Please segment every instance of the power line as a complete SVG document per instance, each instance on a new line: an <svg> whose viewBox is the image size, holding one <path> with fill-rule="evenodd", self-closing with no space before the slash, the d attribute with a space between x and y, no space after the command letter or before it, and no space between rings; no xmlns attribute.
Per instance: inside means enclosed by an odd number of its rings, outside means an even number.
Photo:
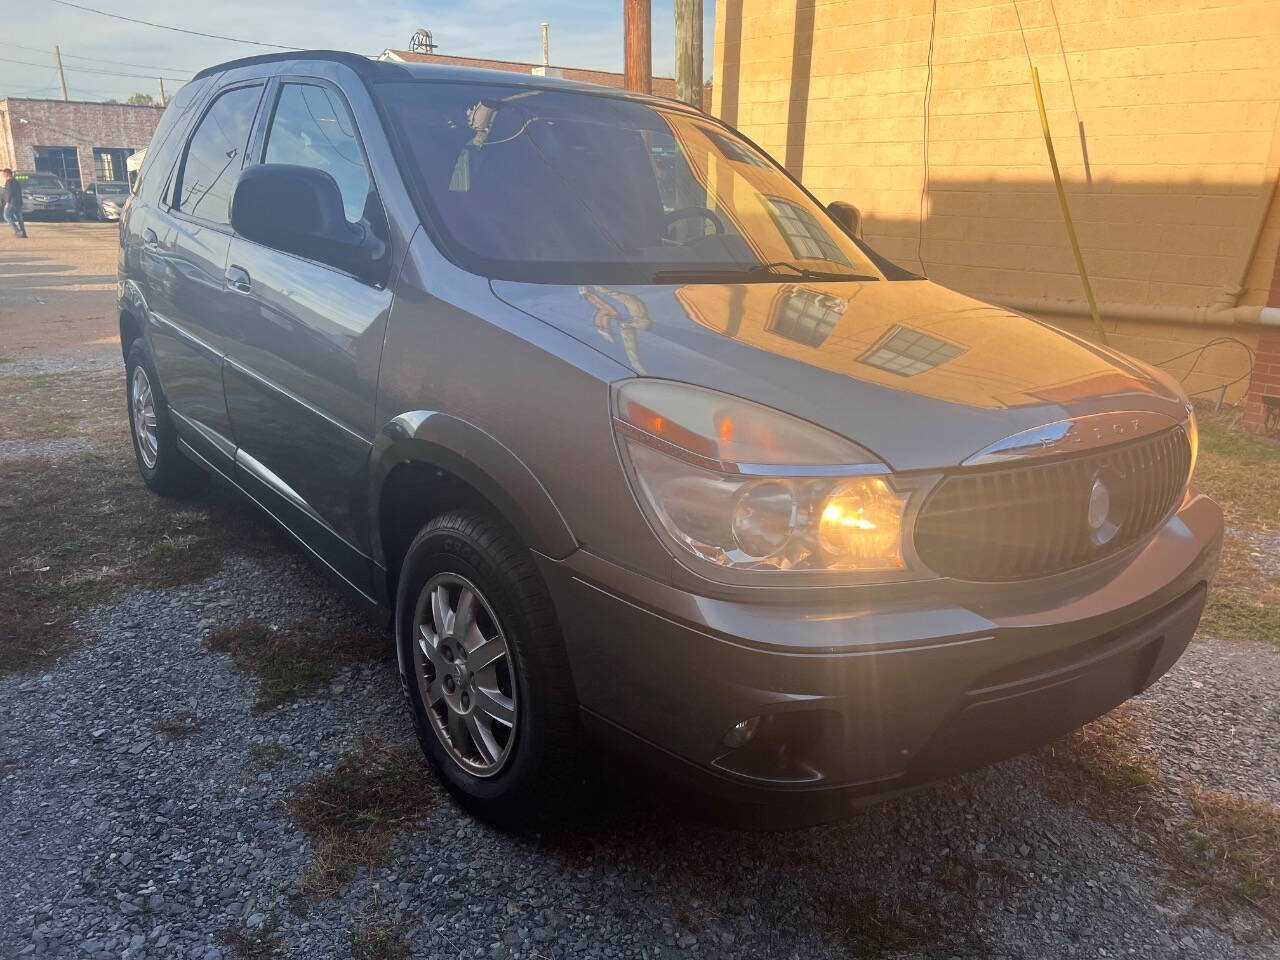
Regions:
<svg viewBox="0 0 1280 960"><path fill-rule="evenodd" d="M271 48L281 50L295 51L305 49L301 47L281 45L259 41L214 34L138 19L93 8L66 0L49 0L49 2L91 13L136 24L207 38Z"/></svg>
<svg viewBox="0 0 1280 960"><path fill-rule="evenodd" d="M164 71L193 74L195 71L184 68L178 68L136 63L124 62L113 59L92 57L68 53L64 51L62 55L64 59L84 60L97 63L104 63L127 67L135 67L140 69ZM26 51L44 54L51 52L46 49L0 41L0 46L10 47Z"/></svg>
<svg viewBox="0 0 1280 960"><path fill-rule="evenodd" d="M136 74L102 70L83 67L75 67L74 70L83 73L148 80L156 80L156 75L144 74ZM50 67L54 65L6 58L0 58L0 63L5 63L38 67ZM190 78L169 77L164 77L164 79L179 83L187 83Z"/></svg>

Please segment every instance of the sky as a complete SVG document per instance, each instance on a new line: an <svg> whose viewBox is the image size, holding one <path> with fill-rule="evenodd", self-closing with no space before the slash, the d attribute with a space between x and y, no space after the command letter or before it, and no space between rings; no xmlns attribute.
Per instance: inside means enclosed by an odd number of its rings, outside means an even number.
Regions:
<svg viewBox="0 0 1280 960"><path fill-rule="evenodd" d="M366 6L335 0L221 0L199 3L177 0L75 0L83 6L153 22L237 38L298 47L343 49L373 55L388 47L405 50L416 27L431 29L439 53L541 62L540 22L549 21L552 64L619 71L622 67L622 0L465 0L407 3L396 0ZM172 94L181 80L208 65L243 56L271 52L271 48L199 37L127 22L41 0L0 0L4 26L0 33L0 96L60 97L52 47L60 46L71 100L123 99L138 91L159 95L158 74L165 77L166 92ZM673 44L674 18L672 0L652 0L654 75L674 76ZM715 0L704 0L704 80L710 80Z"/></svg>

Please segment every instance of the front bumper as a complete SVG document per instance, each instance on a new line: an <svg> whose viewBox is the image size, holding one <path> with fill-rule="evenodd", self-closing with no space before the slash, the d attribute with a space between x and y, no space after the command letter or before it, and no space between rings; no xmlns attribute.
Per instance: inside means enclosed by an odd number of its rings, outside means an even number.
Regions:
<svg viewBox="0 0 1280 960"><path fill-rule="evenodd" d="M1222 516L1216 503L1194 495L1141 550L1096 569L1016 585L924 583L889 592L856 588L833 607L794 602L750 603L697 596L654 581L580 551L563 561L542 561L556 603L587 728L628 756L658 762L663 770L714 795L795 823L837 818L868 797L891 794L1024 752L1082 725L1145 689L1175 663L1195 631L1221 546ZM723 737L737 722L761 717L754 740L735 751L724 748Z"/></svg>
<svg viewBox="0 0 1280 960"><path fill-rule="evenodd" d="M77 205L73 199L62 201L41 201L30 198L24 198L23 214L25 219L43 216L73 217L77 215Z"/></svg>

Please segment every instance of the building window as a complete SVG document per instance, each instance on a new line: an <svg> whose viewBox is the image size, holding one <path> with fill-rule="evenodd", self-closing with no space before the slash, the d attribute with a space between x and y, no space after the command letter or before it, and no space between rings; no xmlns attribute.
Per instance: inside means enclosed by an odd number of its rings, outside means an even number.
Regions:
<svg viewBox="0 0 1280 960"><path fill-rule="evenodd" d="M766 328L771 333L810 347L820 347L841 320L848 305L848 300L801 287L787 287L780 298L777 307L771 316Z"/></svg>
<svg viewBox="0 0 1280 960"><path fill-rule="evenodd" d="M763 202L778 228L783 235L793 255L800 258L823 260L849 265L849 261L811 213L795 203L777 197L762 197Z"/></svg>
<svg viewBox="0 0 1280 960"><path fill-rule="evenodd" d="M68 188L78 189L81 185L77 151L75 147L67 146L38 146L34 148L35 170L56 175Z"/></svg>
<svg viewBox="0 0 1280 960"><path fill-rule="evenodd" d="M95 175L95 179L101 181L115 181L126 182L128 178L126 163L128 157L134 153L133 148L119 148L95 147L93 151Z"/></svg>
<svg viewBox="0 0 1280 960"><path fill-rule="evenodd" d="M964 348L925 333L901 326L896 326L874 346L859 358L861 362L902 376L913 376L927 371L958 357L965 352Z"/></svg>

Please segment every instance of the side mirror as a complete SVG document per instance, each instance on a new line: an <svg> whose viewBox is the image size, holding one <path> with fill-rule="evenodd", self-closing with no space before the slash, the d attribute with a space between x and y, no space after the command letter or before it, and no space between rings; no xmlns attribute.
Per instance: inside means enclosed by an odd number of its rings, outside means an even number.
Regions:
<svg viewBox="0 0 1280 960"><path fill-rule="evenodd" d="M846 233L855 238L862 239L863 218L859 208L849 203L841 201L834 201L827 206L827 211Z"/></svg>
<svg viewBox="0 0 1280 960"><path fill-rule="evenodd" d="M340 269L369 284L378 285L386 282L389 259L387 244L367 218L354 225L347 221L340 190L336 182L328 173L312 167L282 164L260 164L248 168L240 174L232 200L231 219L233 230L248 240Z"/></svg>

